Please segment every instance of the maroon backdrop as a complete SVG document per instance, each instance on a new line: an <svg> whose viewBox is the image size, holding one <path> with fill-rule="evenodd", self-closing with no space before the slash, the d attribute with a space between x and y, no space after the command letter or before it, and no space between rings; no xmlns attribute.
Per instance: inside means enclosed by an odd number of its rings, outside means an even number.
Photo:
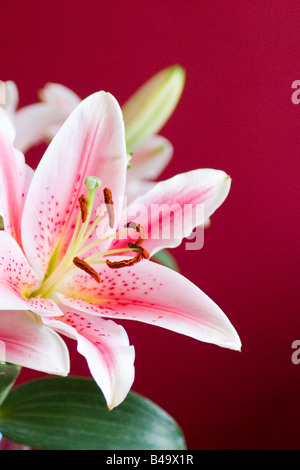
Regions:
<svg viewBox="0 0 300 470"><path fill-rule="evenodd" d="M175 146L175 156L163 177L200 167L223 169L232 176L232 189L228 198L213 218L211 227L205 232L205 242L202 251L186 251L183 245L175 250L183 274L199 286L223 308L239 332L243 345L242 354L201 343L167 331L131 322L125 325L132 343L136 348L136 377L133 388L164 407L182 426L190 449L299 449L299 415L300 367L292 362L292 341L300 339L299 298L299 193L300 107L292 103L292 81L300 79L300 5L298 1L168 1L100 1L98 0L2 2L1 10L1 80L16 80L20 90L21 105L36 101L36 91L48 81L63 83L77 92L82 98L99 89L110 90L122 104L136 88L157 71L176 62L185 67L187 79L185 90L177 110L162 132ZM85 360L76 353L75 345L71 344L73 374L88 375ZM39 148L28 154L32 165L40 158ZM26 380L34 374L24 370L20 380Z"/></svg>

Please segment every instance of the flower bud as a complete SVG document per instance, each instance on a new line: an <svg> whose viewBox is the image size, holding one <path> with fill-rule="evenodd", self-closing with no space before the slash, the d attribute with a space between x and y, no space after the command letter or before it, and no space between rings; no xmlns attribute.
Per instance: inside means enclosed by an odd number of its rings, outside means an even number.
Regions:
<svg viewBox="0 0 300 470"><path fill-rule="evenodd" d="M185 81L185 72L183 68L177 65L175 65L160 71L141 86L122 107L125 126L126 143L128 152L133 152L140 145L146 141L148 137L160 131L173 112L179 100L182 93Z"/></svg>

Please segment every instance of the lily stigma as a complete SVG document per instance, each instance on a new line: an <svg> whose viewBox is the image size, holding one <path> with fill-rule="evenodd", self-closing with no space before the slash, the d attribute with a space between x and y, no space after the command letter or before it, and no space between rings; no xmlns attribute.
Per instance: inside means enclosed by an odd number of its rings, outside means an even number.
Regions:
<svg viewBox="0 0 300 470"><path fill-rule="evenodd" d="M206 219L193 212L197 204L204 204L206 218L210 218L228 196L231 180L224 171L209 169L199 169L180 174L154 185L149 191L141 195L124 210L124 203L127 172L127 157L124 122L121 108L113 96L105 92L97 92L82 101L72 112L52 139L35 171L26 164L23 153L14 146L15 130L7 112L0 108L0 211L5 229L0 231L0 360L50 374L65 376L70 372L69 352L63 336L77 341L77 349L86 359L91 375L102 391L109 409L119 405L126 397L133 383L135 374L135 351L124 328L115 321L132 320L158 326L206 342L234 350L240 350L241 344L238 334L223 311L193 283L177 272L151 261L151 257L162 249L178 246L184 238L190 235L195 227L203 225ZM161 203L166 206L174 205L179 211L186 204L190 209L181 231L175 238L172 234L167 238L155 238L150 234L163 223L159 214L150 215L150 206ZM128 217L136 203L146 209L138 217Z"/></svg>

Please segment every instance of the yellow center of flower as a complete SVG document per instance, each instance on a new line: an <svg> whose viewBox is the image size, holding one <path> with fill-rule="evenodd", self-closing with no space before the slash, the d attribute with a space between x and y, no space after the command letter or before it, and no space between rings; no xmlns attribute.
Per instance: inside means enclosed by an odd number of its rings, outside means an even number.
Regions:
<svg viewBox="0 0 300 470"><path fill-rule="evenodd" d="M143 228L138 224L132 222L126 225L127 231L115 232L103 238L88 243L89 239L98 225L106 210L108 214L110 228L114 228L115 220L112 193L107 187L103 191L105 206L89 228L89 225L95 197L96 189L102 185L101 181L95 177L89 177L84 179L88 192L87 196L82 194L78 199L79 205L79 210L77 220L72 237L67 250L60 262L57 262L59 247L56 248L51 256L47 272L40 288L29 296L31 297L40 296L50 298L65 279L77 269L81 269L87 273L97 282L101 282L100 276L92 265L105 264L110 268L115 269L133 265L145 258L149 258L149 253L141 246L145 236ZM111 238L128 233L128 228L134 229L134 231L139 233L139 239L134 243L128 243L128 248L111 249L106 251L96 252L85 257L84 256L90 252L103 242ZM134 252L135 256L129 259L118 261L111 261L103 258L110 255L116 255L129 251Z"/></svg>

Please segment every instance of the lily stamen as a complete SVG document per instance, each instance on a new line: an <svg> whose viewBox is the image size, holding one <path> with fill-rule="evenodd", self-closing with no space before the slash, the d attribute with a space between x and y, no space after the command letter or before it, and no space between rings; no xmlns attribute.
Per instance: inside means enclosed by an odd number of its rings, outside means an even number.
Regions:
<svg viewBox="0 0 300 470"><path fill-rule="evenodd" d="M132 258L128 260L124 260L118 261L113 262L109 260L106 260L106 262L107 266L113 269L116 269L131 266L139 262L143 259L143 255L139 254L134 258Z"/></svg>
<svg viewBox="0 0 300 470"><path fill-rule="evenodd" d="M139 239L135 241L135 245L137 246L141 246L142 243L146 237L145 231L144 227L139 224L139 223L132 222L132 221L125 225L125 227L136 229L134 230L140 234Z"/></svg>
<svg viewBox="0 0 300 470"><path fill-rule="evenodd" d="M86 196L82 194L79 198L78 201L80 206L81 216L82 223L86 222L86 221L88 214L88 202Z"/></svg>
<svg viewBox="0 0 300 470"><path fill-rule="evenodd" d="M79 253L79 255L81 255L86 252L92 249L103 242L109 240L109 239L118 237L124 235L128 234L128 230L124 231L115 232L97 240L96 240L83 248ZM86 236L85 239L87 238Z"/></svg>
<svg viewBox="0 0 300 470"><path fill-rule="evenodd" d="M111 190L106 187L103 191L105 203L108 212L109 222L109 227L112 228L114 227L115 220L115 216L114 212L112 195Z"/></svg>
<svg viewBox="0 0 300 470"><path fill-rule="evenodd" d="M143 226L134 222L130 222L125 226L129 228L134 228L140 235L139 239L134 243L128 243L128 247L133 251L138 253L134 258L127 260L123 260L114 262L107 260L106 263L109 267L113 269L115 268L119 268L131 266L139 262L143 259L149 259L150 255L146 249L142 245L145 238L145 231ZM128 249L124 249L125 252Z"/></svg>
<svg viewBox="0 0 300 470"><path fill-rule="evenodd" d="M150 255L148 251L144 248L143 247L133 243L128 243L128 247L132 249L134 251L138 252L143 258L148 259L150 258Z"/></svg>
<svg viewBox="0 0 300 470"><path fill-rule="evenodd" d="M139 238L133 243L129 243L127 248L111 250L95 253L87 257L83 258L84 253L88 253L92 247L93 248L100 244L102 241L111 237L111 234L103 239L97 240L89 244L86 243L99 223L104 213L105 209L104 207L89 228L88 227L92 212L96 189L101 185L101 181L97 178L93 177L89 177L84 180L88 190L87 198L83 193L78 199L79 207L78 217L73 235L68 249L60 263L45 280L41 288L35 292L35 296L41 293L45 296L51 294L54 286L63 281L67 276L71 274L75 267L84 271L100 284L100 276L90 264L96 264L105 263L111 268L119 268L133 265L144 259L149 259L150 255L144 248L142 244L145 238L145 230L141 225L131 221L127 226L134 229L139 234ZM103 190L105 206L108 211L110 228L115 224L115 216L113 208L113 200L111 191L107 188ZM126 252L128 251L134 252L134 257L129 259L118 261L112 261L98 258ZM114 236L118 235L115 232Z"/></svg>
<svg viewBox="0 0 300 470"><path fill-rule="evenodd" d="M100 277L98 273L84 260L77 257L76 256L73 260L74 265L80 269L81 269L90 275L99 283L100 283Z"/></svg>

